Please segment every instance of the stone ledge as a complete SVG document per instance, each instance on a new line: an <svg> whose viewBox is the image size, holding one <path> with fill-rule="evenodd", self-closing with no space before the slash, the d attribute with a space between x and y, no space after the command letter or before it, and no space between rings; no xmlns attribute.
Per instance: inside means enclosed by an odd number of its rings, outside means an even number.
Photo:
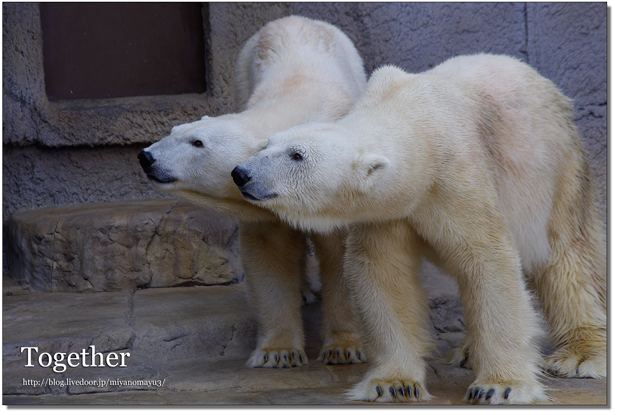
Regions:
<svg viewBox="0 0 620 415"><path fill-rule="evenodd" d="M3 405L134 405L138 404L211 405L319 405L366 404L345 400L344 392L362 379L369 365L324 365L315 360L319 351L320 303L303 307L309 366L286 369L255 369L245 367L245 360L255 345L256 326L243 292L244 284L221 287L185 287L141 290L130 292L77 294L73 293L36 293L21 291L4 280L3 317ZM474 376L471 370L449 366L445 362L446 353L464 338L465 333L459 330L463 312L457 311L456 285L432 267L424 265L423 283L428 293L437 351L428 360L428 387L434 398L425 405L463 405L461 400ZM24 367L24 357L18 346L39 346L41 352L75 352L92 344L101 352L124 350L132 353L127 368L73 368L59 374L42 367ZM607 405L607 381L603 379L563 379L544 377L552 401L541 405ZM130 384L99 386L69 384L69 380L122 380ZM131 385L132 381L162 381L156 386ZM49 380L45 387L27 385L26 380Z"/></svg>
<svg viewBox="0 0 620 415"><path fill-rule="evenodd" d="M31 293L3 297L3 374L25 370L24 374L54 376L51 368L24 368L27 352L21 352L22 347L38 347L38 353L73 353L94 346L97 352L105 353L126 350L131 352L130 364L147 363L163 363L196 359L219 360L224 358L246 359L255 346L256 322L245 297L245 283L233 286L187 287L140 290L135 292L89 293ZM72 376L97 374L98 368L69 368L62 375ZM317 304L304 307L304 312L310 320L320 321L320 311ZM319 337L315 327L308 337Z"/></svg>
<svg viewBox="0 0 620 415"><path fill-rule="evenodd" d="M238 228L236 220L215 214L182 201L170 199L137 199L128 201L59 206L33 210L18 211L8 220L8 265L10 277L35 291L58 292L91 292L133 290L137 288L168 287L183 285L224 285L241 281L243 277L238 244Z"/></svg>

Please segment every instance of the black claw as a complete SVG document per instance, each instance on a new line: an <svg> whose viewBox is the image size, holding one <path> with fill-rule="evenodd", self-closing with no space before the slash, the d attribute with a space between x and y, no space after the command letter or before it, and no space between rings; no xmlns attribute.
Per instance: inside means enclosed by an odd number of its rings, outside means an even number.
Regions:
<svg viewBox="0 0 620 415"><path fill-rule="evenodd" d="M337 350L335 353L336 357L339 358L341 354L340 350Z"/></svg>
<svg viewBox="0 0 620 415"><path fill-rule="evenodd" d="M378 394L379 398L380 397L383 395L382 388L381 390L380 386L376 386L376 390Z"/></svg>
<svg viewBox="0 0 620 415"><path fill-rule="evenodd" d="M283 359L284 361L288 361L288 355L284 354L286 355L283 355Z"/></svg>
<svg viewBox="0 0 620 415"><path fill-rule="evenodd" d="M403 387L401 387L403 386L399 387L399 391L400 395L405 396L405 393Z"/></svg>
<svg viewBox="0 0 620 415"><path fill-rule="evenodd" d="M417 400L419 397L419 388L416 386L414 389L414 395Z"/></svg>
<svg viewBox="0 0 620 415"><path fill-rule="evenodd" d="M280 359L280 356L277 354L275 354L275 361L279 363Z"/></svg>
<svg viewBox="0 0 620 415"><path fill-rule="evenodd" d="M495 391L495 389L491 388L493 389L490 389L487 393L485 398L487 399L485 400L488 400L494 395Z"/></svg>
<svg viewBox="0 0 620 415"><path fill-rule="evenodd" d="M459 363L459 366L464 368L469 356L467 352L465 356Z"/></svg>
<svg viewBox="0 0 620 415"><path fill-rule="evenodd" d="M508 399L509 395L511 391L511 389L509 386L505 391L503 397L505 398L503 399Z"/></svg>
<svg viewBox="0 0 620 415"><path fill-rule="evenodd" d="M472 394L472 398L477 398L478 393L479 389L478 387L475 387Z"/></svg>
<svg viewBox="0 0 620 415"><path fill-rule="evenodd" d="M332 352L330 349L327 353L327 357L330 357L332 353Z"/></svg>
<svg viewBox="0 0 620 415"><path fill-rule="evenodd" d="M292 353L292 358L295 359L296 359L297 355L297 354L294 350Z"/></svg>
<svg viewBox="0 0 620 415"><path fill-rule="evenodd" d="M413 391L411 386L408 386L407 389L408 395L410 399L413 395Z"/></svg>
<svg viewBox="0 0 620 415"><path fill-rule="evenodd" d="M484 389L480 389L479 393L478 391L477 399L480 400L484 395L485 391Z"/></svg>
<svg viewBox="0 0 620 415"><path fill-rule="evenodd" d="M396 397L396 389L395 391L394 387L391 386L389 389L390 394L394 397Z"/></svg>
<svg viewBox="0 0 620 415"><path fill-rule="evenodd" d="M361 356L361 352L359 350L358 352L357 350L356 355L359 360L362 360Z"/></svg>
<svg viewBox="0 0 620 415"><path fill-rule="evenodd" d="M300 353L300 359L301 363L303 363L305 359L304 355L301 355Z"/></svg>
<svg viewBox="0 0 620 415"><path fill-rule="evenodd" d="M349 359L351 358L351 353L352 352L348 351L346 353L346 358Z"/></svg>
<svg viewBox="0 0 620 415"><path fill-rule="evenodd" d="M471 400L473 396L473 391L471 387L468 391L467 399L470 400Z"/></svg>
<svg viewBox="0 0 620 415"><path fill-rule="evenodd" d="M268 361L268 356L266 353L263 358L265 363Z"/></svg>

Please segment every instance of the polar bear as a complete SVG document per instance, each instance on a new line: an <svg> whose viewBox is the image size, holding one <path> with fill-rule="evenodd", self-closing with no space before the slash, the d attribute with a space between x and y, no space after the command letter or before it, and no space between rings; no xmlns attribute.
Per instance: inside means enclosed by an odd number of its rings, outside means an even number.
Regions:
<svg viewBox="0 0 620 415"><path fill-rule="evenodd" d="M413 401L428 399L423 358L428 349L426 299L417 277L422 255L456 278L465 312L467 335L461 353L467 355L476 375L464 399L472 403L529 403L546 398L538 376L540 363L552 374L573 377L606 377L606 269L602 218L595 206L595 193L581 138L572 120L571 102L549 81L525 64L508 56L482 55L456 57L422 74L408 74L393 66L382 67L371 76L365 94L346 117L335 123L308 123L271 136L267 147L234 169L233 174L244 197L258 206L268 208L298 228L324 232L349 225L344 269L360 319L363 345L371 369L349 394L354 400ZM536 292L557 350L543 362L536 340L541 330L526 284Z"/></svg>
<svg viewBox="0 0 620 415"><path fill-rule="evenodd" d="M308 361L305 351L301 312L300 282L307 253L307 234L293 229L270 212L244 201L229 175L233 167L266 146L269 134L309 121L334 121L344 116L361 96L366 87L366 77L361 58L349 38L334 26L306 18L291 16L271 22L249 39L240 52L234 77L237 113L213 117L204 117L199 121L174 127L169 136L143 150L139 156L140 162L152 184L158 189L180 197L198 205L240 219L240 247L250 302L256 313L259 327L257 346L246 364L252 367L285 367L306 365ZM340 230L327 234L310 234L319 263L322 289L323 324L322 328L323 344L319 357L324 363L358 363L364 361L354 316L342 275L342 264L346 234Z"/></svg>

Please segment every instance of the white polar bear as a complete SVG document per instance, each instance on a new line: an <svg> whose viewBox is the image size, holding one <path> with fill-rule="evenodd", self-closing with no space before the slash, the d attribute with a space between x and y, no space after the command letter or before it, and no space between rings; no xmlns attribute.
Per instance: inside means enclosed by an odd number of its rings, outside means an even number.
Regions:
<svg viewBox="0 0 620 415"><path fill-rule="evenodd" d="M170 135L142 151L139 156L140 162L155 187L199 205L240 219L240 241L242 260L251 304L256 312L259 325L257 346L246 364L253 367L287 367L307 364L301 314L300 278L304 272L307 250L307 235L282 222L274 215L243 200L231 178L232 168L266 146L269 134L309 121L334 121L344 116L361 96L366 86L366 78L361 58L349 38L337 28L323 22L293 16L271 22L247 41L239 56L235 76L236 105L241 112L217 117L204 117L199 121L174 127ZM319 264L322 283L323 319L322 335L324 344L319 357L324 363L357 363L365 360L361 348L352 308L342 276L342 264L346 234L340 230L327 235L311 234Z"/></svg>
<svg viewBox="0 0 620 415"><path fill-rule="evenodd" d="M346 117L335 123L310 123L271 136L268 147L237 167L235 173L246 178L239 187L243 195L258 206L269 208L298 228L324 231L350 224L345 257L345 272L361 322L361 333L370 368L363 381L352 390L350 396L361 400L399 401L426 400L424 357L428 349L426 298L417 279L421 256L425 256L458 279L468 333L460 355L468 357L476 376L464 400L475 403L528 403L546 398L538 378L540 358L536 340L540 327L525 284L536 291L557 350L543 362L548 372L561 376L606 377L606 269L602 220L595 206L594 187L578 131L572 120L571 102L557 88L527 65L507 56L479 55L454 58L423 74L409 74L390 66L379 69L372 76L363 97Z"/></svg>

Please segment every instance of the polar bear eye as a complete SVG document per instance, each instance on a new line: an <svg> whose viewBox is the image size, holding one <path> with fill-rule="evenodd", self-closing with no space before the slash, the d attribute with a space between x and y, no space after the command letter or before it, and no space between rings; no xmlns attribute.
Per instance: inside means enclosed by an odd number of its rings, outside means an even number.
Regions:
<svg viewBox="0 0 620 415"><path fill-rule="evenodd" d="M202 141L200 140L195 140L192 142L192 146L199 148L205 147Z"/></svg>
<svg viewBox="0 0 620 415"><path fill-rule="evenodd" d="M303 160L303 156L298 152L294 152L291 156L292 159L296 161L301 161Z"/></svg>

